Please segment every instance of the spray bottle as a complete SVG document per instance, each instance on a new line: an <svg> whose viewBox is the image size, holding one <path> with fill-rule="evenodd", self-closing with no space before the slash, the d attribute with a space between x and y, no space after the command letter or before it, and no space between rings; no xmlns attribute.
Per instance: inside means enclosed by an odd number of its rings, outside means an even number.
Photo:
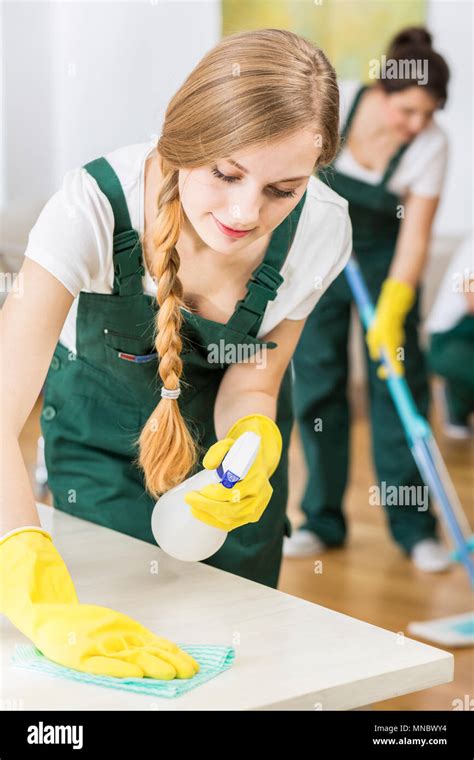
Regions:
<svg viewBox="0 0 474 760"><path fill-rule="evenodd" d="M204 469L162 495L156 503L152 515L151 525L153 534L158 544L167 554L184 561L199 561L214 555L224 543L228 532L211 526L194 517L191 512L191 508L185 501L184 497L188 492L201 489L209 484L220 483L226 488L232 489L247 474L255 459L260 445L260 436L255 433L248 431L239 436L226 455L217 469Z"/></svg>

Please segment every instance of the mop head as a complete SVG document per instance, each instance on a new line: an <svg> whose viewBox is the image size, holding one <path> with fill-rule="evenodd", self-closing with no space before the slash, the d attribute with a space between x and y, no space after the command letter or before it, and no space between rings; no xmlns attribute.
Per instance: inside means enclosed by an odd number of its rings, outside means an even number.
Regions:
<svg viewBox="0 0 474 760"><path fill-rule="evenodd" d="M408 625L408 632L431 642L450 647L472 646L474 643L474 611L462 614L423 622L413 622Z"/></svg>
<svg viewBox="0 0 474 760"><path fill-rule="evenodd" d="M474 553L474 535L471 535L466 541L466 545L468 550L470 553ZM461 560L460 554L458 550L452 551L451 558L453 561L460 562Z"/></svg>

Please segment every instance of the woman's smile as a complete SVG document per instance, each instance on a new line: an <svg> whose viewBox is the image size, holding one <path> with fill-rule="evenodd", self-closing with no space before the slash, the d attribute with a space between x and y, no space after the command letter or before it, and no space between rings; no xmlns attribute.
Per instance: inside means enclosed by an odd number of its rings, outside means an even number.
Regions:
<svg viewBox="0 0 474 760"><path fill-rule="evenodd" d="M215 216L211 211L211 216L212 216L219 230L224 234L231 237L236 238L241 238L245 236L255 229L255 227L247 230L239 230L228 226L224 224L219 220Z"/></svg>

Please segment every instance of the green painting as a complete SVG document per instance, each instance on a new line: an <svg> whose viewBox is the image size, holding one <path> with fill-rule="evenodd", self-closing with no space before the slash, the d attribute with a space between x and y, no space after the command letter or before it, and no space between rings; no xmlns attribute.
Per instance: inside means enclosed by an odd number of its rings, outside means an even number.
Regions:
<svg viewBox="0 0 474 760"><path fill-rule="evenodd" d="M324 50L335 67L339 77L369 81L369 63L371 59L378 58L384 53L390 40L398 31L407 26L426 24L426 0L226 0L222 0L223 36L234 32L268 27L285 28L305 37Z"/></svg>

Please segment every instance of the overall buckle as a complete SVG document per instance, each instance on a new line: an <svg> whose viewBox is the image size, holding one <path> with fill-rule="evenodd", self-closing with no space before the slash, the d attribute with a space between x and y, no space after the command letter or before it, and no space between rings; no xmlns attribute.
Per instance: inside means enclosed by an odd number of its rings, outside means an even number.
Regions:
<svg viewBox="0 0 474 760"><path fill-rule="evenodd" d="M272 266L264 262L253 272L252 279L258 284L266 287L275 292L284 280L283 276Z"/></svg>

